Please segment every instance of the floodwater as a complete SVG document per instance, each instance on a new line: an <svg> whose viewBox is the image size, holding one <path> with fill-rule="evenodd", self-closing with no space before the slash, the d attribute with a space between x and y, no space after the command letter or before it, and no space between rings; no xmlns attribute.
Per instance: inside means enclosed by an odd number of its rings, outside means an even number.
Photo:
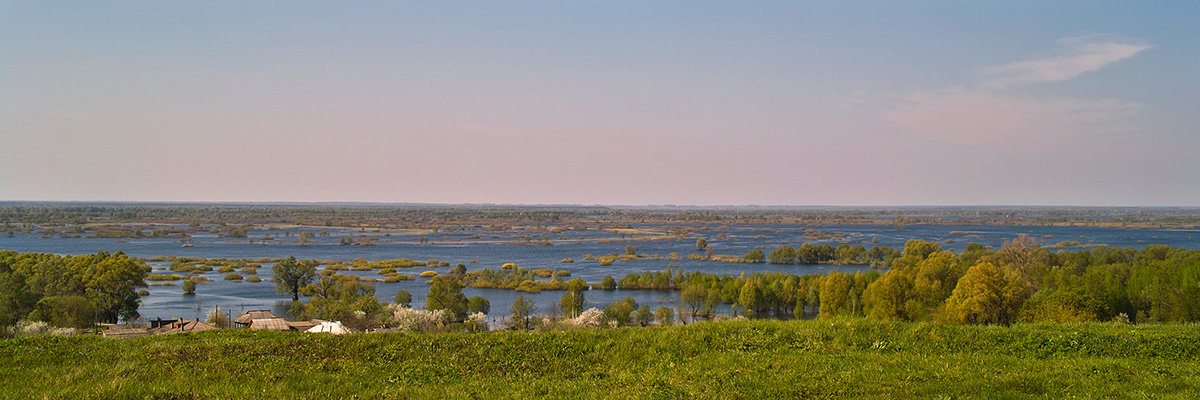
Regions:
<svg viewBox="0 0 1200 400"><path fill-rule="evenodd" d="M756 248L765 252L786 245L797 247L802 243L901 247L909 238L935 241L948 250L960 251L971 242L996 247L1023 234L1037 239L1047 246L1061 242L1141 248L1156 243L1191 249L1200 248L1200 230L1132 229L1076 227L907 225L899 229L889 225L752 225L670 224L666 225L633 225L621 230L607 228L571 229L567 226L544 225L495 231L473 226L447 227L438 232L384 231L310 227L249 231L249 239L224 238L211 233L194 233L190 239L149 238L121 239L44 237L40 232L17 233L12 237L0 237L0 249L61 254L83 254L121 251L136 257L166 256L255 259L295 256L299 259L337 260L432 259L465 264L469 270L498 267L510 261L526 269L547 268L570 271L571 277L596 283L608 274L618 279L627 274L671 269L733 275L770 271L797 274L821 274L836 270L852 273L871 269L861 266L742 264L685 259L689 253L703 253L695 248L696 237L707 237L716 254L741 255ZM215 305L235 315L248 309L271 309L283 316L291 296L275 293L269 263L258 269L262 282L226 281L218 271L203 274L213 281L199 286L195 295L185 296L179 286L151 286L139 310L144 318L200 318ZM507 290L465 288L466 296L483 296L491 301L491 322L507 315L517 295L532 299L539 313L553 312L562 293L554 291L531 294ZM585 293L587 307L599 307L630 296L640 305L677 307L679 292L631 290L590 290ZM428 279L418 279L393 283L374 282L378 299L390 302L399 289L410 291L416 308L424 304ZM624 254L627 245L637 246L637 254L666 256L679 252L681 260L649 259L617 261L609 267L584 259L584 255ZM412 275L428 270L446 273L450 267L420 267L397 271ZM373 246L338 245L343 238L373 241ZM299 231L311 231L315 235L304 245L297 240ZM382 277L374 271L340 271L367 277ZM689 236L677 237L669 234L680 227L690 230ZM156 273L165 273L166 263L152 263ZM1084 250L1084 246L1067 246L1067 250ZM574 258L574 263L561 263L563 258ZM264 235L274 238L263 243Z"/></svg>

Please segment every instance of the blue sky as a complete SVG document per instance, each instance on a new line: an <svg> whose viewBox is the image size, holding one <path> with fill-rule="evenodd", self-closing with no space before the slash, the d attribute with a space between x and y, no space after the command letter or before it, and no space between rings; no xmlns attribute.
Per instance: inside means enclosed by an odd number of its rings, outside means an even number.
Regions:
<svg viewBox="0 0 1200 400"><path fill-rule="evenodd" d="M352 2L0 2L0 200L337 201L483 203L855 205L1021 204L1044 205L1196 205L1200 195L1200 39L1200 7L1194 2L819 2Z"/></svg>

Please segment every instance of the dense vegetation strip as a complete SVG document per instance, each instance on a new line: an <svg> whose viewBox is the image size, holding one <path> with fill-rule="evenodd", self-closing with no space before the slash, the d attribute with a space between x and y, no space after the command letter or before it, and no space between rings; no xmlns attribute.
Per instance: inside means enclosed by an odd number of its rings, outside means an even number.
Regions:
<svg viewBox="0 0 1200 400"><path fill-rule="evenodd" d="M755 321L703 323L663 328L432 334L407 333L334 336L279 332L217 331L116 340L90 336L59 337L47 336L0 340L0 398L176 398L542 398L1068 398L1195 398L1200 392L1200 328L1195 325L1133 325L1108 323L1021 325L1006 327L884 322L861 319L836 319L819 321Z"/></svg>

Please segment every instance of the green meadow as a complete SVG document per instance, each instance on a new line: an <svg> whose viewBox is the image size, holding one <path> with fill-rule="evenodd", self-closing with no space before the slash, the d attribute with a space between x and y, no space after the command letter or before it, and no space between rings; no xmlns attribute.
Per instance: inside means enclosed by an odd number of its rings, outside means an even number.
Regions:
<svg viewBox="0 0 1200 400"><path fill-rule="evenodd" d="M1200 392L1200 325L1092 323L973 326L850 319L801 321L740 321L699 323L684 326L532 332L501 331L482 333L382 333L335 336L280 332L220 331L111 340L95 336L36 336L0 340L0 398L26 399L47 398L83 399L324 398L760 398L1196 398Z"/></svg>

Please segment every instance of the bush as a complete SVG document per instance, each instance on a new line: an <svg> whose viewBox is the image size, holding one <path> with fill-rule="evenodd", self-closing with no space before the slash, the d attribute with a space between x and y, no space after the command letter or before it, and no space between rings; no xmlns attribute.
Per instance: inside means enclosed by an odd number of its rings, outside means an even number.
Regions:
<svg viewBox="0 0 1200 400"><path fill-rule="evenodd" d="M573 263L575 260L572 258L571 258L567 257L569 258L564 258L560 261L563 263Z"/></svg>
<svg viewBox="0 0 1200 400"><path fill-rule="evenodd" d="M259 276L255 275L246 278L246 281L254 283L261 282L262 280Z"/></svg>
<svg viewBox="0 0 1200 400"><path fill-rule="evenodd" d="M486 317L484 313L480 312L473 313L469 313L464 323L464 327L470 332L483 332L488 330L488 326L486 322Z"/></svg>
<svg viewBox="0 0 1200 400"><path fill-rule="evenodd" d="M78 328L84 329L94 326L97 308L84 296L69 295L67 296L56 296L46 297L37 302L33 310L29 315L29 320L47 323L55 327Z"/></svg>
<svg viewBox="0 0 1200 400"><path fill-rule="evenodd" d="M590 308L580 313L580 315L574 318L561 320L561 322L564 327L573 328L597 328L604 325L604 313L596 308Z"/></svg>
<svg viewBox="0 0 1200 400"><path fill-rule="evenodd" d="M404 331L423 332L434 332L444 330L448 324L449 320L448 314L443 310L437 310L433 311L425 310L417 310L402 305L394 304L391 304L386 307L391 316L392 320L398 330Z"/></svg>
<svg viewBox="0 0 1200 400"><path fill-rule="evenodd" d="M224 276L225 281L226 280L235 281L241 281L243 278L243 276L237 273L231 273Z"/></svg>
<svg viewBox="0 0 1200 400"><path fill-rule="evenodd" d="M419 274L420 277L427 278L434 277L438 275L436 271L429 270L431 271L425 271Z"/></svg>
<svg viewBox="0 0 1200 400"><path fill-rule="evenodd" d="M56 336L70 336L75 334L78 332L73 328L66 327L60 328L56 328L42 321L24 321L18 325L17 335L22 336L51 335Z"/></svg>

